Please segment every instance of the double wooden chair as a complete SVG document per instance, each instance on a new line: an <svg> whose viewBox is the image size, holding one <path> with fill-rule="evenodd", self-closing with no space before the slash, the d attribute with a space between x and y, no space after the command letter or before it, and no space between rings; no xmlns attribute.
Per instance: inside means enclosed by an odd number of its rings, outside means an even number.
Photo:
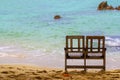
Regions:
<svg viewBox="0 0 120 80"><path fill-rule="evenodd" d="M106 64L106 54L105 41L105 37L103 36L85 36L87 37L83 36L66 36L66 47L64 48L65 52L65 70L67 73L67 69L72 68L83 68L85 72L88 68L97 68L95 69L103 68L101 69L105 70ZM68 60L72 60L70 59L75 60L81 60L79 59L83 60L83 64L81 65L72 65L68 64ZM103 60L102 63L102 65L98 65L97 63L97 65L93 64L95 65L91 65L87 64L87 60Z"/></svg>

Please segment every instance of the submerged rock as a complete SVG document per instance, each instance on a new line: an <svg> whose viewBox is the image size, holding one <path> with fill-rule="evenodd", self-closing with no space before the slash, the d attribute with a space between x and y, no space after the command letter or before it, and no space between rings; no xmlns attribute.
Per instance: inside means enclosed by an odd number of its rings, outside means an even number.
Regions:
<svg viewBox="0 0 120 80"><path fill-rule="evenodd" d="M54 19L60 19L62 17L60 15L56 15L55 14Z"/></svg>

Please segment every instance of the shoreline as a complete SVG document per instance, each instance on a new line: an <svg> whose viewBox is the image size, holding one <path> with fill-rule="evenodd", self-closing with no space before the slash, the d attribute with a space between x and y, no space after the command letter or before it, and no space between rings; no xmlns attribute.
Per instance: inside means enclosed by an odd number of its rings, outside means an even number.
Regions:
<svg viewBox="0 0 120 80"><path fill-rule="evenodd" d="M81 80L79 79L84 80L94 80L92 79L97 80L111 80L109 79L113 80L111 79L115 80L119 80L120 78L120 69L114 70L108 70L104 72L104 71L91 70L86 72L86 73L81 70L72 70L68 71L68 74L64 73L64 70L55 68L42 67L34 65L17 64L0 64L0 80L14 80L12 79L19 80Z"/></svg>
<svg viewBox="0 0 120 80"><path fill-rule="evenodd" d="M43 67L57 68L61 68L64 69L64 54L50 54L38 56L35 56L29 55L25 57L21 57L22 53L21 53L20 57L13 57L15 56L11 57L10 56L4 57L0 57L0 64L26 64L35 65ZM119 53L115 54L108 54L106 57L106 68L107 70L116 69L120 69L120 64L119 62L120 56L118 55ZM80 65L83 64L83 60L73 61L75 60L69 60L71 61L67 61L71 64L76 64ZM90 64L100 64L100 66L102 62L100 61L102 60L98 61L97 60L93 61L88 61L90 60L86 61ZM12 54L11 54L9 55L14 55Z"/></svg>

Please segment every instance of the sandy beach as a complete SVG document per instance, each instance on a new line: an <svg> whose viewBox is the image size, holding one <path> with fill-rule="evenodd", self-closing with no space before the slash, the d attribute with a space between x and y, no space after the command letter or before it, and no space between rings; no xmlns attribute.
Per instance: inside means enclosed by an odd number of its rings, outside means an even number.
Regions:
<svg viewBox="0 0 120 80"><path fill-rule="evenodd" d="M102 71L94 70L90 70L85 73L84 71L80 70L70 70L69 69L68 74L63 71L65 70L61 69L57 69L49 68L41 67L33 65L29 65L15 64L1 64L0 67L0 80L120 80L120 69L105 71L106 72Z"/></svg>

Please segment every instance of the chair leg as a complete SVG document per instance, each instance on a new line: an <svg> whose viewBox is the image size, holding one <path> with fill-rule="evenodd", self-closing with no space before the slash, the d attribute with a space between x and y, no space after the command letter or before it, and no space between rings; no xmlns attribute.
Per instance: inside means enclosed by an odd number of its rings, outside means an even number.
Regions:
<svg viewBox="0 0 120 80"><path fill-rule="evenodd" d="M104 55L103 63L104 67L103 71L104 70L105 72L106 68L106 55ZM105 53L104 52L104 54L105 54Z"/></svg>
<svg viewBox="0 0 120 80"><path fill-rule="evenodd" d="M106 63L104 58L104 70L103 68L104 72L106 69L106 65L105 67Z"/></svg>
<svg viewBox="0 0 120 80"><path fill-rule="evenodd" d="M67 72L67 66L65 64L65 72Z"/></svg>
<svg viewBox="0 0 120 80"><path fill-rule="evenodd" d="M88 69L84 68L84 72L88 71L86 70Z"/></svg>
<svg viewBox="0 0 120 80"><path fill-rule="evenodd" d="M65 73L69 73L67 71L67 59L65 57Z"/></svg>
<svg viewBox="0 0 120 80"><path fill-rule="evenodd" d="M86 73L86 51L84 54L84 70Z"/></svg>
<svg viewBox="0 0 120 80"><path fill-rule="evenodd" d="M65 72L67 72L67 60L65 55Z"/></svg>

